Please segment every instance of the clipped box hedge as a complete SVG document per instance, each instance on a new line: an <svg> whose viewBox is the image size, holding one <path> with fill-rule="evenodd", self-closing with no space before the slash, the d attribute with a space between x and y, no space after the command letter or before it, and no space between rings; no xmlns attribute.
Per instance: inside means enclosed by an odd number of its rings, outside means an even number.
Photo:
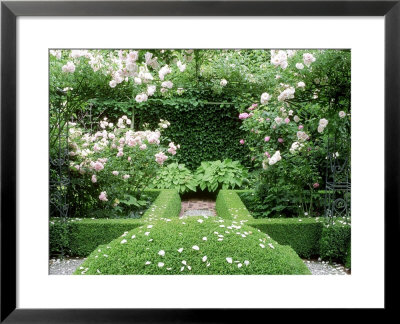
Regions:
<svg viewBox="0 0 400 324"><path fill-rule="evenodd" d="M308 258L319 255L321 237L323 225L322 223L313 218L269 218L265 219L256 219L246 224L256 228L269 235L280 244L285 245L290 245L297 253L301 257Z"/></svg>
<svg viewBox="0 0 400 324"><path fill-rule="evenodd" d="M216 203L216 211L219 216L226 219L230 219L245 220L247 225L254 227L267 234L281 245L288 245L292 247L300 257L307 258L319 256L324 260L334 260L343 263L347 268L351 268L351 226L347 225L343 225L343 220L339 219L335 219L335 225L324 226L323 218L274 218L254 219L241 200L238 194L248 190L221 190L218 195Z"/></svg>
<svg viewBox="0 0 400 324"><path fill-rule="evenodd" d="M106 244L121 235L125 232L141 226L147 221L156 218L170 218L179 216L181 205L180 196L176 190L156 190L160 192L157 198L145 213L142 218L138 219L70 219L65 223L57 219L51 219L50 224L50 254L60 253L63 249L65 253L71 256L87 256L98 246L102 244Z"/></svg>

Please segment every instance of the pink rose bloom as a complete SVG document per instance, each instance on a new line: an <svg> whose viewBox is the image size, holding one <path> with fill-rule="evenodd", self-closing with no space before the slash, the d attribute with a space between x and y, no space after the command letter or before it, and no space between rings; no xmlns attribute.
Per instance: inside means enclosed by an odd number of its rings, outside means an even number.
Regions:
<svg viewBox="0 0 400 324"><path fill-rule="evenodd" d="M96 171L100 171L100 170L104 169L104 167L102 163L98 161L94 163L93 167Z"/></svg>
<svg viewBox="0 0 400 324"><path fill-rule="evenodd" d="M142 144L140 147L141 150L145 150L147 147L147 145L146 144ZM129 160L129 159L128 158L128 160Z"/></svg>
<svg viewBox="0 0 400 324"><path fill-rule="evenodd" d="M239 142L242 146L245 142L242 138Z"/></svg>
<svg viewBox="0 0 400 324"><path fill-rule="evenodd" d="M303 125L299 125L298 128L300 130L304 128L304 126Z"/></svg>
<svg viewBox="0 0 400 324"><path fill-rule="evenodd" d="M119 151L117 154L117 157L119 157L123 156L123 151Z"/></svg>
<svg viewBox="0 0 400 324"><path fill-rule="evenodd" d="M290 121L290 119L289 118L285 118L285 120L284 120L287 125Z"/></svg>
<svg viewBox="0 0 400 324"><path fill-rule="evenodd" d="M158 152L160 153L155 154L156 162L161 165L163 164L166 159L168 159L168 157L162 152Z"/></svg>
<svg viewBox="0 0 400 324"><path fill-rule="evenodd" d="M266 152L263 154L269 158L271 157L269 153L270 152Z"/></svg>
<svg viewBox="0 0 400 324"><path fill-rule="evenodd" d="M130 175L123 175L123 179L127 179L130 178Z"/></svg>
<svg viewBox="0 0 400 324"><path fill-rule="evenodd" d="M248 118L249 116L249 114L247 113L242 113L239 115L239 119L243 120L244 119Z"/></svg>
<svg viewBox="0 0 400 324"><path fill-rule="evenodd" d="M101 192L101 194L99 195L99 199L102 201L108 201L106 194L106 192L105 191Z"/></svg>
<svg viewBox="0 0 400 324"><path fill-rule="evenodd" d="M270 141L270 136L266 136L264 139L265 143L266 142Z"/></svg>
<svg viewBox="0 0 400 324"><path fill-rule="evenodd" d="M318 188L319 187L319 183L314 183L313 186L314 188Z"/></svg>
<svg viewBox="0 0 400 324"><path fill-rule="evenodd" d="M173 148L169 148L168 151L171 155L175 155L176 154L176 150Z"/></svg>
<svg viewBox="0 0 400 324"><path fill-rule="evenodd" d="M131 157L130 156L126 159L129 161L131 161Z"/></svg>
<svg viewBox="0 0 400 324"><path fill-rule="evenodd" d="M275 129L276 129L276 125L273 125L272 128Z"/></svg>
<svg viewBox="0 0 400 324"><path fill-rule="evenodd" d="M96 183L97 182L97 178L96 175L92 175L91 181L93 182L91 183Z"/></svg>
<svg viewBox="0 0 400 324"><path fill-rule="evenodd" d="M281 143L283 143L284 142L283 138L278 138L278 142Z"/></svg>

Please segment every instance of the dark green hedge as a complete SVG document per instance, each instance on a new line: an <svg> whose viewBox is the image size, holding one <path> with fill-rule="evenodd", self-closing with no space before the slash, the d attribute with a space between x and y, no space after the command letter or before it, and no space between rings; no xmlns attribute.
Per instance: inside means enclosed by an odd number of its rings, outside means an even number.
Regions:
<svg viewBox="0 0 400 324"><path fill-rule="evenodd" d="M327 260L334 261L338 261L345 264L347 268L351 266L351 250L351 226L347 225L342 225L339 221L335 221L335 225L329 225L329 227L324 226L322 233L320 248L320 254L322 259Z"/></svg>
<svg viewBox="0 0 400 324"><path fill-rule="evenodd" d="M185 164L189 169L194 170L199 166L202 161L208 161L223 160L227 158L240 161L244 165L248 165L249 161L248 156L249 152L247 146L239 144L240 139L244 138L244 133L240 128L241 122L238 118L238 110L233 104L206 104L207 101L199 98L175 98L173 99L150 99L146 102L135 108L135 127L141 127L144 123L148 123L152 128L156 127L160 119L168 120L171 124L169 128L165 130L165 135L181 147L176 156L180 163Z"/></svg>
<svg viewBox="0 0 400 324"><path fill-rule="evenodd" d="M180 211L181 205L180 197L176 190L159 190L160 193L154 202L146 212L141 219L70 219L65 225L59 219L51 219L50 224L50 254L60 253L62 248L68 255L75 256L87 256L98 246L109 242L126 232L140 226L148 219L163 217L167 218L177 217Z"/></svg>
<svg viewBox="0 0 400 324"><path fill-rule="evenodd" d="M313 218L305 218L301 219L295 218L287 218L283 219L275 218L268 218L266 219L259 219L246 223L249 225L259 229L263 232L269 235L280 244L285 245L289 245L297 252L300 257L308 258L319 255L319 247L323 224L317 221Z"/></svg>

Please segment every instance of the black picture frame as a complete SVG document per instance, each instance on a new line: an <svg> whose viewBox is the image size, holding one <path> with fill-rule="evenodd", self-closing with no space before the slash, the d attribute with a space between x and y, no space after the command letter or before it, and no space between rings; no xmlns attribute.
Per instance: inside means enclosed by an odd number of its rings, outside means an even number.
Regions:
<svg viewBox="0 0 400 324"><path fill-rule="evenodd" d="M399 236L400 193L399 189L400 175L399 170L400 158L400 0L388 1L295 1L188 1L93 1L2 1L1 6L1 314L0 323L131 323L168 322L172 323L227 322L234 322L244 314L251 312L251 318L265 316L265 309L241 310L216 309L210 314L210 310L164 309L16 309L16 302L16 200L17 180L16 167L17 160L16 151L16 86L17 82L16 71L16 40L17 35L16 20L18 16L384 16L385 24L385 169L384 177L385 186L385 310L393 310L396 306L396 298L391 298L399 282L397 271L392 261L398 253L396 240Z"/></svg>

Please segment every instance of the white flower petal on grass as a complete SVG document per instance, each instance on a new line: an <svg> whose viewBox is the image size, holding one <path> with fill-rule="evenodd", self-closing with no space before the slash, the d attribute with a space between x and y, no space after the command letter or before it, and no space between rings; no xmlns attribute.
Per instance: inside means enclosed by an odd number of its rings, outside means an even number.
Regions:
<svg viewBox="0 0 400 324"><path fill-rule="evenodd" d="M207 259L207 256L203 256L202 260L204 263Z"/></svg>
<svg viewBox="0 0 400 324"><path fill-rule="evenodd" d="M148 225L147 228L149 228L149 229L153 227L153 225Z"/></svg>
<svg viewBox="0 0 400 324"><path fill-rule="evenodd" d="M184 266L182 267L181 267L180 271L183 271L184 270Z"/></svg>
<svg viewBox="0 0 400 324"><path fill-rule="evenodd" d="M172 270L172 268L167 268L167 270Z"/></svg>
<svg viewBox="0 0 400 324"><path fill-rule="evenodd" d="M188 270L191 270L191 266L187 266Z"/></svg>
<svg viewBox="0 0 400 324"><path fill-rule="evenodd" d="M203 223L203 220L202 219L198 219L197 222L202 223Z"/></svg>
<svg viewBox="0 0 400 324"><path fill-rule="evenodd" d="M144 235L148 236L150 233L151 232L145 232Z"/></svg>
<svg viewBox="0 0 400 324"><path fill-rule="evenodd" d="M184 248L181 248L177 250L179 253L182 253L183 249Z"/></svg>
<svg viewBox="0 0 400 324"><path fill-rule="evenodd" d="M97 273L101 273L99 269L97 269Z"/></svg>
<svg viewBox="0 0 400 324"><path fill-rule="evenodd" d="M241 268L242 266L242 264L240 262L238 265L238 268Z"/></svg>
<svg viewBox="0 0 400 324"><path fill-rule="evenodd" d="M152 263L150 261L146 261L145 265L148 265Z"/></svg>
<svg viewBox="0 0 400 324"><path fill-rule="evenodd" d="M159 262L158 264L158 268L159 266L160 268L164 266L164 263L163 262Z"/></svg>
<svg viewBox="0 0 400 324"><path fill-rule="evenodd" d="M223 238L219 238L218 241L223 241Z"/></svg>
<svg viewBox="0 0 400 324"><path fill-rule="evenodd" d="M219 225L219 227L223 228L224 227L226 226L224 225Z"/></svg>
<svg viewBox="0 0 400 324"><path fill-rule="evenodd" d="M152 239L147 240L150 242L151 242L154 240Z"/></svg>
<svg viewBox="0 0 400 324"><path fill-rule="evenodd" d="M202 239L203 241L207 241L207 237L203 237Z"/></svg>
<svg viewBox="0 0 400 324"><path fill-rule="evenodd" d="M227 259L226 257L226 261L229 263L232 263L232 258L228 257Z"/></svg>
<svg viewBox="0 0 400 324"><path fill-rule="evenodd" d="M245 234L241 234L241 235L244 239L246 236Z"/></svg>
<svg viewBox="0 0 400 324"><path fill-rule="evenodd" d="M187 263L184 259L182 262L182 264L187 265Z"/></svg>
<svg viewBox="0 0 400 324"><path fill-rule="evenodd" d="M259 244L261 248L265 248L265 245L264 245L260 243L261 244Z"/></svg>
<svg viewBox="0 0 400 324"><path fill-rule="evenodd" d="M209 267L210 265L210 263L206 263L208 264L205 266Z"/></svg>
<svg viewBox="0 0 400 324"><path fill-rule="evenodd" d="M191 247L193 248L191 249L198 250L199 250L199 247L196 245Z"/></svg>
<svg viewBox="0 0 400 324"><path fill-rule="evenodd" d="M247 267L248 266L250 262L247 260L245 260L244 263Z"/></svg>
<svg viewBox="0 0 400 324"><path fill-rule="evenodd" d="M275 247L270 243L268 244L270 248L274 249Z"/></svg>
<svg viewBox="0 0 400 324"><path fill-rule="evenodd" d="M119 243L124 244L128 241L125 239L124 239Z"/></svg>
<svg viewBox="0 0 400 324"><path fill-rule="evenodd" d="M136 235L132 235L132 237L130 238L135 239L136 237Z"/></svg>
<svg viewBox="0 0 400 324"><path fill-rule="evenodd" d="M108 255L107 254L103 254L104 257L108 257Z"/></svg>
<svg viewBox="0 0 400 324"><path fill-rule="evenodd" d="M158 255L163 256L165 256L165 251L164 250L160 250L158 253Z"/></svg>

